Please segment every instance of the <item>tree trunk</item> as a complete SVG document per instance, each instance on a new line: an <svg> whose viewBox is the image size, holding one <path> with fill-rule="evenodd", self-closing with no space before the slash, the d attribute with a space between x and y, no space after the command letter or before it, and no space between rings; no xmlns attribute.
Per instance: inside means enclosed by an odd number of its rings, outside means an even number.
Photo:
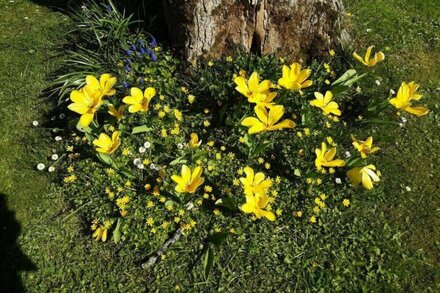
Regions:
<svg viewBox="0 0 440 293"><path fill-rule="evenodd" d="M237 47L241 47L245 51L260 54L275 53L289 59L295 59L319 56L330 49L336 48L340 42L342 32L341 27L343 11L342 0L163 0L166 19L173 48L178 49L186 60L193 62L200 57L215 58L225 54L233 54Z"/></svg>

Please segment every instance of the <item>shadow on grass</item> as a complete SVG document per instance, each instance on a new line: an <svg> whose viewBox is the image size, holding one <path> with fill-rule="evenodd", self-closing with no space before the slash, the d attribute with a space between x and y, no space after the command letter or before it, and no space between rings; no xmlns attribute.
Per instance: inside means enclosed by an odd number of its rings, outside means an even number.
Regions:
<svg viewBox="0 0 440 293"><path fill-rule="evenodd" d="M18 237L21 229L20 225L16 219L14 212L8 209L6 201L6 195L2 193L0 195L0 292L25 292L23 285L19 276L19 272L36 270L36 266L32 262L20 249L17 242Z"/></svg>

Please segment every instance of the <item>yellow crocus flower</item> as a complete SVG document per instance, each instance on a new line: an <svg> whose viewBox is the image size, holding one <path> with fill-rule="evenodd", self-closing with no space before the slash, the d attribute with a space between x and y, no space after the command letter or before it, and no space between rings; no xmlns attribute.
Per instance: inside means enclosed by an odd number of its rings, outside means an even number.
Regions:
<svg viewBox="0 0 440 293"><path fill-rule="evenodd" d="M373 165L371 164L364 167L355 167L348 171L347 175L353 185L357 187L361 182L364 188L369 190L373 188L373 182L379 182L380 180L379 176L375 173L376 169L377 168Z"/></svg>
<svg viewBox="0 0 440 293"><path fill-rule="evenodd" d="M386 58L385 57L384 53L380 51L376 53L375 54L373 58L369 58L371 57L371 53L374 46L371 46L367 48L367 51L364 58L363 58L360 56L355 52L353 53L353 57L366 66L370 67L374 67L377 63L384 60Z"/></svg>
<svg viewBox="0 0 440 293"><path fill-rule="evenodd" d="M409 88L410 94L409 92L410 98L410 100L415 100L417 101L421 99L423 95L416 93L420 85L415 83L416 82L412 81L407 84Z"/></svg>
<svg viewBox="0 0 440 293"><path fill-rule="evenodd" d="M408 85L403 81L397 93L397 96L389 100L389 103L393 105L395 108L400 109L417 116L421 116L425 115L430 111L426 108L421 106L416 107L412 107L411 100L416 100L416 101L421 99L422 95L415 93L419 85L411 81Z"/></svg>
<svg viewBox="0 0 440 293"><path fill-rule="evenodd" d="M327 150L327 146L325 142L322 142L321 147L321 149L315 149L316 158L315 161L315 165L318 171L319 171L324 167L341 167L345 166L345 161L340 159L334 159L337 150L335 146L329 150Z"/></svg>
<svg viewBox="0 0 440 293"><path fill-rule="evenodd" d="M90 87L93 91L99 91L102 95L103 96L110 96L115 95L116 91L113 87L117 81L117 77L112 77L111 75L106 73L101 75L99 81L98 80L95 76L89 75L86 78L86 87Z"/></svg>
<svg viewBox="0 0 440 293"><path fill-rule="evenodd" d="M241 125L249 127L248 134L254 134L263 131L272 131L281 129L286 128L292 128L296 126L295 122L289 119L285 119L276 125L283 115L285 111L283 105L277 105L272 107L268 112L266 108L262 105L257 105L254 109L256 114L258 118L252 117L247 117L242 121Z"/></svg>
<svg viewBox="0 0 440 293"><path fill-rule="evenodd" d="M241 177L240 180L244 189L246 196L252 196L254 193L265 194L267 190L271 187L273 183L272 180L266 179L265 180L265 175L261 172L259 172L255 174L254 170L250 167L245 167L244 170L246 177Z"/></svg>
<svg viewBox="0 0 440 293"><path fill-rule="evenodd" d="M86 127L92 122L96 111L101 107L102 103L102 95L100 91L93 91L92 88L85 87L80 90L75 90L71 92L70 97L73 103L68 105L68 109L79 114L81 114L80 121L79 120L81 126Z"/></svg>
<svg viewBox="0 0 440 293"><path fill-rule="evenodd" d="M289 67L283 64L282 71L282 77L278 80L278 84L289 90L298 90L309 87L313 84L313 81L307 79L311 73L311 69L305 69L301 70L301 65L298 63L294 63Z"/></svg>
<svg viewBox="0 0 440 293"><path fill-rule="evenodd" d="M253 72L248 80L241 76L234 78L235 85L237 85L235 89L249 99L247 101L251 103L262 104L269 107L273 104L272 101L276 97L277 93L273 92L269 92L270 88L272 87L272 83L268 80L263 80L260 84L259 79L259 75L257 72Z"/></svg>
<svg viewBox="0 0 440 293"><path fill-rule="evenodd" d="M123 114L125 110L126 106L124 105L119 106L117 110L112 104L109 104L108 107L108 113L112 116L114 116L117 120L121 120L123 116Z"/></svg>
<svg viewBox="0 0 440 293"><path fill-rule="evenodd" d="M182 165L181 176L175 175L171 175L171 179L177 183L177 186L175 187L175 191L182 193L186 192L191 193L195 192L199 186L203 184L204 180L201 176L203 171L202 167L198 166L192 171L187 165Z"/></svg>
<svg viewBox="0 0 440 293"><path fill-rule="evenodd" d="M199 141L198 135L195 133L191 133L190 135L190 139L189 143L190 147L194 148L198 148L201 145L202 141Z"/></svg>
<svg viewBox="0 0 440 293"><path fill-rule="evenodd" d="M354 135L351 135L352 141L353 139L352 145L360 152L361 156L363 159L367 158L367 156L379 150L381 148L377 147L373 147L372 145L373 143L373 139L372 136L369 137L364 141L356 139Z"/></svg>
<svg viewBox="0 0 440 293"><path fill-rule="evenodd" d="M131 96L128 96L124 97L123 102L126 104L130 105L129 108L129 112L132 113L141 112L145 112L148 110L151 99L156 95L156 91L153 87L148 87L142 94L142 90L136 87L132 87L130 91Z"/></svg>
<svg viewBox="0 0 440 293"><path fill-rule="evenodd" d="M117 150L121 143L120 138L120 131L116 131L112 133L112 137L104 133L101 133L98 138L93 141L93 145L97 146L96 150L100 153L107 154L111 154L115 152Z"/></svg>
<svg viewBox="0 0 440 293"><path fill-rule="evenodd" d="M253 213L257 219L259 219L263 217L267 218L270 222L275 220L275 216L272 212L264 210L267 207L268 203L272 202L273 200L274 199L264 194L260 194L258 193L250 196L246 196L246 203L241 206L242 211L246 213Z"/></svg>
<svg viewBox="0 0 440 293"><path fill-rule="evenodd" d="M331 91L327 91L324 97L324 95L318 92L313 93L315 94L316 99L310 101L310 105L314 106L315 107L321 108L325 115L333 114L337 116L341 116L341 110L340 112L339 106L336 102L332 101L333 97L333 95Z"/></svg>

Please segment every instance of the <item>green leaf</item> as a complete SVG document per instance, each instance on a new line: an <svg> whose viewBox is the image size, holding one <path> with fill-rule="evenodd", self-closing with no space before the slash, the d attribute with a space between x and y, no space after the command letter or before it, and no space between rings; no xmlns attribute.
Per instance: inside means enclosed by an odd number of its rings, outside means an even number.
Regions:
<svg viewBox="0 0 440 293"><path fill-rule="evenodd" d="M115 243L118 243L120 241L121 233L120 231L124 221L122 218L118 218L117 224L115 230L113 232L113 239Z"/></svg>
<svg viewBox="0 0 440 293"><path fill-rule="evenodd" d="M214 253L212 247L210 246L206 251L203 263L203 272L205 280L209 280L208 279L214 263Z"/></svg>
<svg viewBox="0 0 440 293"><path fill-rule="evenodd" d="M264 143L261 143L255 146L254 150L252 151L252 155L255 156L259 155L259 154L264 152L272 143L273 142L268 142Z"/></svg>
<svg viewBox="0 0 440 293"><path fill-rule="evenodd" d="M137 178L132 171L133 170L131 170L126 167L122 167L118 168L115 169L118 169L119 173L123 174L124 175L128 178L131 179L135 179Z"/></svg>
<svg viewBox="0 0 440 293"><path fill-rule="evenodd" d="M207 241L215 245L219 246L224 243L228 235L228 233L224 232L218 232L213 234L208 237Z"/></svg>
<svg viewBox="0 0 440 293"><path fill-rule="evenodd" d="M187 163L187 160L182 157L178 157L180 158L177 158L169 163L169 165L173 166L174 165L184 164Z"/></svg>
<svg viewBox="0 0 440 293"><path fill-rule="evenodd" d="M145 125L141 125L143 126L138 126L133 128L132 130L132 134L135 134L148 132L152 130L153 129Z"/></svg>
<svg viewBox="0 0 440 293"><path fill-rule="evenodd" d="M230 197L223 197L225 198L218 199L215 203L215 204L226 208L233 212L238 210L237 204L234 198Z"/></svg>
<svg viewBox="0 0 440 293"><path fill-rule="evenodd" d="M366 76L366 73L359 75L357 74L356 70L352 69L349 69L339 78L331 84L331 91L333 94L337 94L341 93L345 91L349 88L355 83L359 81L361 79Z"/></svg>
<svg viewBox="0 0 440 293"><path fill-rule="evenodd" d="M76 126L76 127L80 132L87 133L92 133L92 128L89 126L85 127L80 124L79 119L78 122Z"/></svg>
<svg viewBox="0 0 440 293"><path fill-rule="evenodd" d="M355 69L350 69L345 72L345 73L331 84L331 86L336 86L343 83L357 75L357 73Z"/></svg>
<svg viewBox="0 0 440 293"><path fill-rule="evenodd" d="M93 143L94 139L95 139L92 134L88 133L85 133L85 136L87 140L91 143Z"/></svg>
<svg viewBox="0 0 440 293"><path fill-rule="evenodd" d="M353 158L355 159L350 159L352 160L348 161L346 166L348 167L352 167L353 166L359 162L363 161L362 160L361 158Z"/></svg>
<svg viewBox="0 0 440 293"><path fill-rule="evenodd" d="M372 119L374 120L362 120L361 122L365 124L385 124L394 125L398 125L400 124L394 121L390 121L377 119Z"/></svg>
<svg viewBox="0 0 440 293"><path fill-rule="evenodd" d="M194 162L195 161L204 157L207 155L207 151L201 150L197 150L194 155L193 158Z"/></svg>
<svg viewBox="0 0 440 293"><path fill-rule="evenodd" d="M113 160L111 156L107 154L101 153L98 152L97 155L98 159L103 163L109 165L113 165Z"/></svg>

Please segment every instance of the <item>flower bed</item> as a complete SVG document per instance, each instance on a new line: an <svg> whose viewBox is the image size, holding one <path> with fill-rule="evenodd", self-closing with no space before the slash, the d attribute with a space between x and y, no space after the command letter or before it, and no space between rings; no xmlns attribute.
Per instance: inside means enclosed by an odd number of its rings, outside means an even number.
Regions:
<svg viewBox="0 0 440 293"><path fill-rule="evenodd" d="M374 139L381 136L379 123L398 124L398 120L388 121L382 120L397 109L400 116L423 116L429 112L425 107L412 105L422 99L414 82L402 83L397 93L391 97L379 92L377 97L366 97L356 88L386 58L382 52L372 53L372 47L368 48L363 58L354 52L358 70L345 68L343 60L330 51L326 60L314 61L307 66L272 56L259 57L240 54L202 63L195 69L182 70L178 61L167 51L158 46L154 38L137 35L124 44L111 71L83 76L84 84L71 92L67 107L74 113L66 130L69 134L57 143L59 177L62 181L60 191L90 226L88 234L99 242L111 242L139 254L141 259L153 255L153 264L158 256L164 257L167 246L187 234L204 243L206 277L212 264L215 245L248 235L254 225L269 225L270 229L294 226L300 231L319 234L320 227L328 226L345 212L358 197L373 196L381 181L380 165L375 156L380 150ZM364 134L363 126L376 123L372 133Z"/></svg>

